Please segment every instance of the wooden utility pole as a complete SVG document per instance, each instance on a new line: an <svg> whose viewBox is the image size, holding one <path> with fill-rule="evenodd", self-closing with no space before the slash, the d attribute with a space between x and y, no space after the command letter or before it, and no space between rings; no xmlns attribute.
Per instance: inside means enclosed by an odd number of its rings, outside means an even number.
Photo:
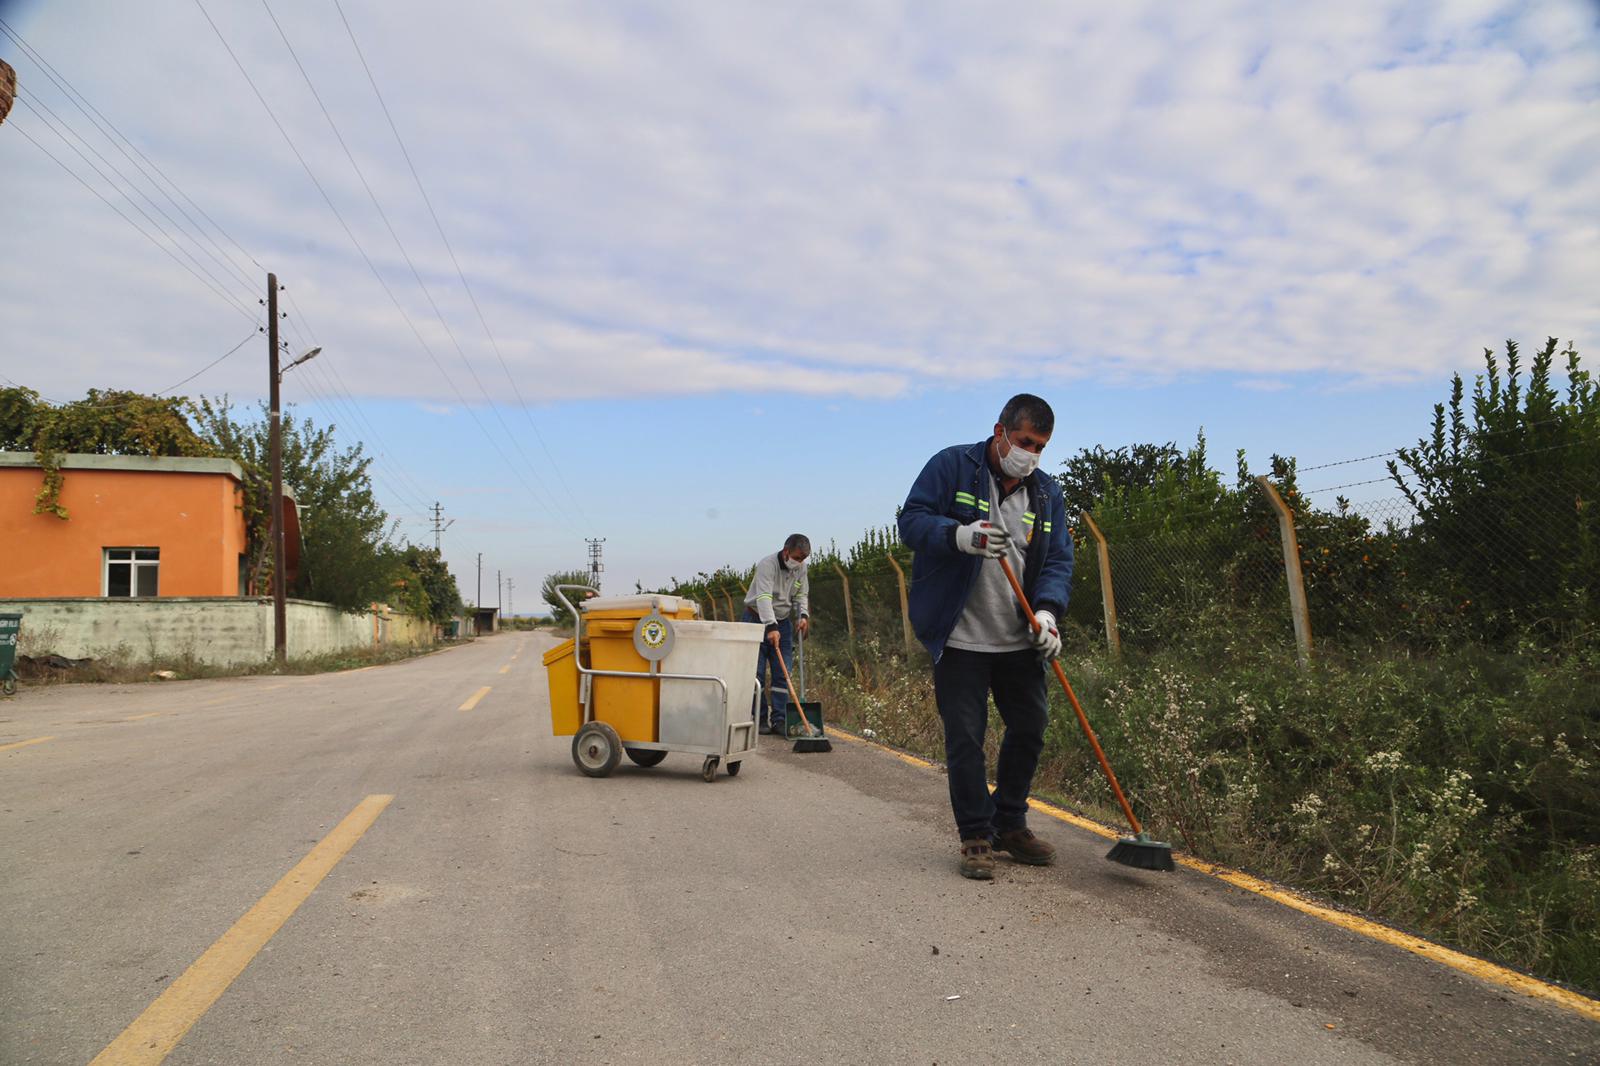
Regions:
<svg viewBox="0 0 1600 1066"><path fill-rule="evenodd" d="M286 662L286 596L280 395L279 320L277 309L277 296L279 289L275 274L269 272L267 297L270 389L269 394L269 459L271 471L270 530L272 549L272 583L275 661L281 668Z"/></svg>

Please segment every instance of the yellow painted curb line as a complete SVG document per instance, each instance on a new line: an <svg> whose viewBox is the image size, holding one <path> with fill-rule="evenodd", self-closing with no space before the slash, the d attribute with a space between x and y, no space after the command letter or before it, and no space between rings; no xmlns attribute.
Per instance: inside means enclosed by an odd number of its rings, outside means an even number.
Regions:
<svg viewBox="0 0 1600 1066"><path fill-rule="evenodd" d="M1600 1001L1404 932L1363 917L1338 910L1254 876L1173 851L1178 864L1355 933L1401 949L1529 997L1542 999L1594 1021L1600 1021ZM1122 834L1064 808L1030 797L1029 806L1051 817L1110 840L1118 839ZM830 723L828 734L890 754L911 765L932 769L938 768L932 762L842 730Z"/></svg>
<svg viewBox="0 0 1600 1066"><path fill-rule="evenodd" d="M18 749L42 743L55 739L55 735L34 738L27 740L0 745L0 752Z"/></svg>
<svg viewBox="0 0 1600 1066"><path fill-rule="evenodd" d="M366 832L394 797L390 795L368 795L319 843L186 970L109 1045L91 1061L90 1066L154 1066L166 1058L181 1039L224 992L342 858Z"/></svg>

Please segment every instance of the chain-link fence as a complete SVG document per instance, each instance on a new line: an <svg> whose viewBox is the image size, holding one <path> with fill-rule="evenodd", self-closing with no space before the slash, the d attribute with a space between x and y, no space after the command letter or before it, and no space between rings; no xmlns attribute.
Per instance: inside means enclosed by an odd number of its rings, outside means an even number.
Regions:
<svg viewBox="0 0 1600 1066"><path fill-rule="evenodd" d="M1558 641L1600 626L1600 523L1593 498L1600 495L1600 478L1569 477L1481 496L1467 509L1417 503L1400 495L1324 508L1310 507L1293 487L1264 481L1198 504L1177 503L1158 513L1091 515L1074 523L1075 567L1068 618L1076 638L1149 652L1185 640L1201 629L1231 628L1253 640L1300 650L1304 659L1317 644L1352 647L1378 642L1424 649L1459 642ZM850 560L819 554L810 566L811 612L817 635L898 654L916 647L904 606L912 579L913 554L889 534L876 530L871 548L853 551ZM745 583L726 571L693 591L707 617L736 619L742 615Z"/></svg>

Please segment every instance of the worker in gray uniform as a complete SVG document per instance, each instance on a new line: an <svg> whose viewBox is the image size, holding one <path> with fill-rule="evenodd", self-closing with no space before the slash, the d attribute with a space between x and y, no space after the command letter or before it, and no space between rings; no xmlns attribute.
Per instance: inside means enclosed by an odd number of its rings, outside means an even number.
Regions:
<svg viewBox="0 0 1600 1066"><path fill-rule="evenodd" d="M783 669L778 660L780 655L792 674L794 665L794 637L797 625L800 636L808 636L809 586L805 565L811 551L810 541L805 535L796 532L787 537L781 550L758 561L745 600L744 622L758 622L766 627L757 667L757 681L761 689L754 711L760 733L785 735L789 697ZM770 702L767 694L770 682Z"/></svg>

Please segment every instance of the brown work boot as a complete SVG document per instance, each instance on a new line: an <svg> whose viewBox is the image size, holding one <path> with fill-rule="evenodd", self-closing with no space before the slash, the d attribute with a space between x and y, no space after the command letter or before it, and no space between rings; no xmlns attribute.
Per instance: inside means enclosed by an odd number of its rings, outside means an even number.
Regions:
<svg viewBox="0 0 1600 1066"><path fill-rule="evenodd" d="M981 838L961 840L961 858L958 870L962 876L973 879L988 880L993 879L994 863L992 846L988 840Z"/></svg>
<svg viewBox="0 0 1600 1066"><path fill-rule="evenodd" d="M1054 846L1036 836L1030 829L1024 827L1019 829L1007 830L998 832L993 843L993 849L998 852L1007 852L1015 862L1031 865L1050 865L1054 863L1057 851Z"/></svg>

